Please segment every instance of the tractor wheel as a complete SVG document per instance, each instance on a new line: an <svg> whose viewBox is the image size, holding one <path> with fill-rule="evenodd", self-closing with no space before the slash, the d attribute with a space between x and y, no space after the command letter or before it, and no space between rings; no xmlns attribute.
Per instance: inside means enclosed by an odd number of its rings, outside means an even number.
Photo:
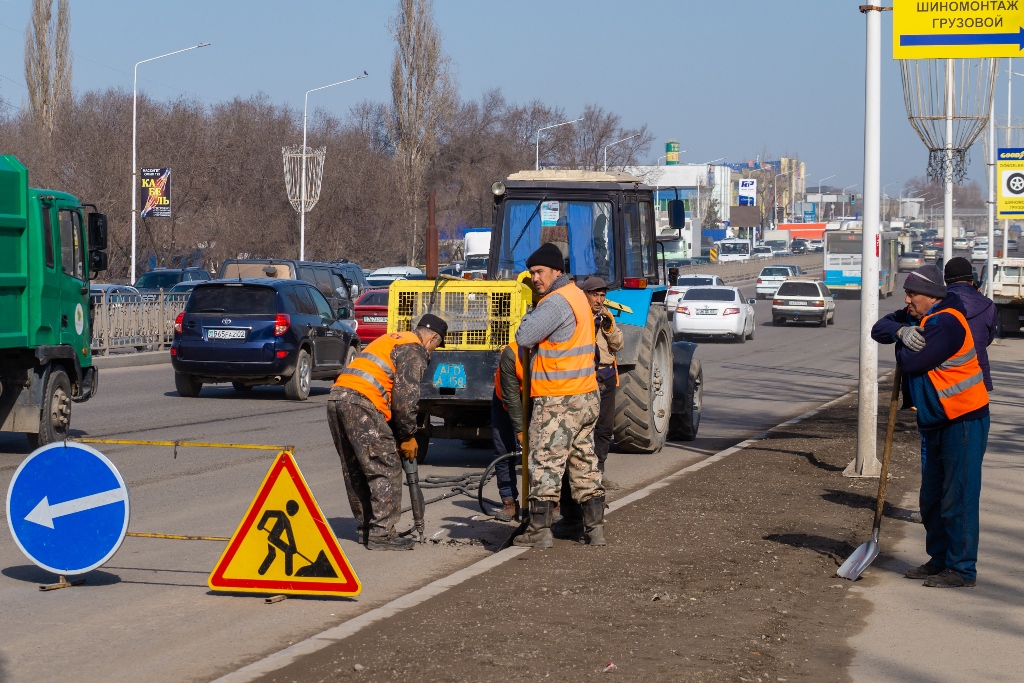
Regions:
<svg viewBox="0 0 1024 683"><path fill-rule="evenodd" d="M684 414L671 416L669 437L674 440L692 441L696 438L700 424L703 388L703 376L700 361L693 359L690 364L687 386L688 395Z"/></svg>
<svg viewBox="0 0 1024 683"><path fill-rule="evenodd" d="M636 364L629 372L621 372L616 399L614 426L615 442L622 451L634 453L656 452L664 446L667 437L672 399L672 364L671 337L665 317L656 305L652 305L649 310Z"/></svg>

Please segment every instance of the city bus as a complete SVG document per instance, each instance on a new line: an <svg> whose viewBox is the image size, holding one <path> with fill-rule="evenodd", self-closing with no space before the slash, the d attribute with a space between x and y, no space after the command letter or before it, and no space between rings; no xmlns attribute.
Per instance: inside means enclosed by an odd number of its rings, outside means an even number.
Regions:
<svg viewBox="0 0 1024 683"><path fill-rule="evenodd" d="M720 240L715 244L718 249L718 262L742 261L746 261L750 259L751 255L751 240L732 238Z"/></svg>
<svg viewBox="0 0 1024 683"><path fill-rule="evenodd" d="M824 233L824 282L831 291L859 291L861 287L861 270L862 234L860 230L838 230ZM882 297L890 297L896 289L899 232L879 232L877 252L880 258L879 267L879 292Z"/></svg>

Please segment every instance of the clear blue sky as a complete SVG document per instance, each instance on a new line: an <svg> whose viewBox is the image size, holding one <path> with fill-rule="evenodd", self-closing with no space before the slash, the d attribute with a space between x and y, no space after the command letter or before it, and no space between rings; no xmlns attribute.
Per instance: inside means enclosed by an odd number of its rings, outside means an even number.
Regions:
<svg viewBox="0 0 1024 683"><path fill-rule="evenodd" d="M629 3L613 0L519 0L501 3L476 0L436 0L436 16L465 98L499 86L512 101L543 100L574 114L591 101L622 115L625 126L647 123L657 138L649 162L659 157L665 138L679 138L684 161L701 162L723 156L734 161L752 158L766 145L772 158L797 151L807 163L810 182L837 173L828 183L840 187L862 182L865 20L857 10L860 0L655 0ZM273 100L301 108L304 90L369 71L369 79L311 95L311 104L342 113L362 98L386 100L393 42L386 26L395 2L338 0L180 0L151 3L123 0L72 0L72 36L76 90L130 86L134 62L207 40L213 46L140 66L140 87L156 98L174 98L186 90L212 102L265 91ZM906 120L898 64L891 59L891 15L883 17L883 129L882 180L891 195L907 179L924 173L928 154ZM23 37L31 0L0 0L0 95L16 104L24 99ZM975 146L968 176L984 180L984 151ZM1005 75L997 88L996 111L1005 112Z"/></svg>

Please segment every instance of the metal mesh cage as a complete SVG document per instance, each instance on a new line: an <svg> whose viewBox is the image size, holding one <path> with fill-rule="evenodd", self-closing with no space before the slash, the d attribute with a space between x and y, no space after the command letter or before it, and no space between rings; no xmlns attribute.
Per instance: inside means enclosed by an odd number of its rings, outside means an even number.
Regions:
<svg viewBox="0 0 1024 683"><path fill-rule="evenodd" d="M522 318L531 308L532 294L528 287L514 281L442 280L437 285L432 281L399 280L390 286L388 332L411 331L422 314L430 312L443 318L449 325L445 339L445 348L461 350L495 350L511 341Z"/></svg>
<svg viewBox="0 0 1024 683"><path fill-rule="evenodd" d="M285 179L287 194L293 209L297 212L303 211L302 168L305 161L305 213L311 211L318 201L320 196L326 147L316 148L304 147L299 145L282 148Z"/></svg>

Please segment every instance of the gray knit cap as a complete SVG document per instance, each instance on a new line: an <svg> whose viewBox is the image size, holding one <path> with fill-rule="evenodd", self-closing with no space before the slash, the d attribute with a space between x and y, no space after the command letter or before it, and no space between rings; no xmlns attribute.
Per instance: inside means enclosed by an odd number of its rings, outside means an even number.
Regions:
<svg viewBox="0 0 1024 683"><path fill-rule="evenodd" d="M904 289L908 292L921 294L942 300L948 295L942 271L935 265L930 264L922 267L910 273L904 285Z"/></svg>

